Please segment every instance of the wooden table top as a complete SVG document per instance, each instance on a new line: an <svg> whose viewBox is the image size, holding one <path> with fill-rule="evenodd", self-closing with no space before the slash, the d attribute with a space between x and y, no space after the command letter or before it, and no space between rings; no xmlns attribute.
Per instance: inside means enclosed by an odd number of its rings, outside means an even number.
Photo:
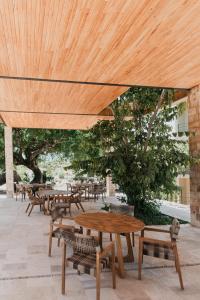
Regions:
<svg viewBox="0 0 200 300"><path fill-rule="evenodd" d="M40 196L44 196L59 195L71 195L71 193L63 190L41 190L36 193Z"/></svg>
<svg viewBox="0 0 200 300"><path fill-rule="evenodd" d="M74 218L75 222L84 227L90 229L94 229L100 232L117 233L125 233L136 232L142 230L144 227L144 223L136 218L131 216L121 214L102 212L98 212L94 213L83 213Z"/></svg>

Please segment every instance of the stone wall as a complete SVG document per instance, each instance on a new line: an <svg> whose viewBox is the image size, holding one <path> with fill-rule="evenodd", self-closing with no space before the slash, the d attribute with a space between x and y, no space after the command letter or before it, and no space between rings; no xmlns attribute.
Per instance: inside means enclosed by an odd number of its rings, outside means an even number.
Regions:
<svg viewBox="0 0 200 300"><path fill-rule="evenodd" d="M192 88L189 95L189 102L188 100L189 106L188 108L189 112L189 130L191 134L190 133L189 143L190 153L193 155L200 155L200 86L199 86ZM192 225L200 227L200 164L192 167L191 166L190 179L190 196L191 216L191 223ZM193 137L192 133L196 134Z"/></svg>

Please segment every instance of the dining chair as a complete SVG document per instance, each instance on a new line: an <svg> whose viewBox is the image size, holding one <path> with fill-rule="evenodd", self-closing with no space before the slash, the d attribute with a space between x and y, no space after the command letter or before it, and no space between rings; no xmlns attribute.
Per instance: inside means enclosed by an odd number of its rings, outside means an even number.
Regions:
<svg viewBox="0 0 200 300"><path fill-rule="evenodd" d="M76 228L73 226L65 224L63 224L63 220L66 219L74 220L72 219L74 218L66 218L64 215L63 209L59 207L61 206L57 202L51 211L50 227L49 234L49 245L48 254L49 258L51 256L52 244L52 240L53 238L57 238L58 241L57 242L58 248L60 245L60 240L63 234L63 232L68 231L73 231L77 233L82 234L83 233L83 229L82 227Z"/></svg>
<svg viewBox="0 0 200 300"><path fill-rule="evenodd" d="M44 199L40 198L36 196L34 196L29 192L28 191L29 202L25 212L29 214L28 215L29 217L32 211L35 206L39 206L40 208L40 212L42 209L45 215L45 203ZM30 210L28 209L30 208ZM29 213L28 211L29 210Z"/></svg>
<svg viewBox="0 0 200 300"><path fill-rule="evenodd" d="M24 186L20 184L17 184L15 185L16 189L15 195L16 193L15 197L16 195L16 202L18 198L18 195L22 194L21 195L21 201L25 200L26 196L26 190Z"/></svg>
<svg viewBox="0 0 200 300"><path fill-rule="evenodd" d="M98 200L100 195L102 196L102 200L103 198L103 186L99 184L94 184L93 189L94 199L95 201Z"/></svg>
<svg viewBox="0 0 200 300"><path fill-rule="evenodd" d="M65 294L65 277L66 265L70 266L74 269L77 270L78 274L85 273L96 277L96 300L100 300L100 273L106 268L111 267L112 273L112 286L115 290L116 286L115 261L115 252L114 243L112 242L107 245L102 251L100 248L98 239L92 236L84 236L77 234L73 232L65 232L63 236L64 243L63 244L62 267L62 286L61 288L62 294ZM67 245L71 245L73 249L73 253L72 256L66 258L66 249Z"/></svg>
<svg viewBox="0 0 200 300"><path fill-rule="evenodd" d="M75 193L73 193L70 198L70 200L69 200L71 204L75 204L78 209L79 209L81 208L84 213L85 211L81 201L81 197L83 192L79 191L81 192Z"/></svg>
<svg viewBox="0 0 200 300"><path fill-rule="evenodd" d="M71 197L63 195L58 195L57 197L56 195L51 203L51 211L52 209L52 208L56 207L63 210L63 215L67 215L67 209L70 216L72 216L71 213Z"/></svg>
<svg viewBox="0 0 200 300"><path fill-rule="evenodd" d="M141 237L139 239L139 247L138 270L138 279L142 280L141 279L141 276L143 259L143 255L175 261L175 267L179 277L180 286L183 291L184 288L179 259L177 247L176 242L180 228L180 225L178 220L174 218L170 227L169 230L167 230L156 228L146 227L143 229ZM170 239L168 240L163 240L146 237L144 237L144 233L145 231L161 233L165 233L169 235Z"/></svg>

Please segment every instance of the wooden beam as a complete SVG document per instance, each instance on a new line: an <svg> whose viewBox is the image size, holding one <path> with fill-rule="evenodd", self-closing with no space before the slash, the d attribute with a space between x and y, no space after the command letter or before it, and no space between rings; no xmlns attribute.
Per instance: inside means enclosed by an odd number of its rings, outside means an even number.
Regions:
<svg viewBox="0 0 200 300"><path fill-rule="evenodd" d="M126 87L128 88L133 87L156 88L156 86L140 86L132 84L124 84L108 82L95 82L85 81L81 81L62 79L54 79L40 78L26 77L8 76L0 75L0 79L11 80L33 81L40 82L56 83L60 83L84 85L104 86L119 87ZM176 90L186 91L189 89L178 87L177 86ZM160 87L158 88L165 89L173 89L173 87Z"/></svg>

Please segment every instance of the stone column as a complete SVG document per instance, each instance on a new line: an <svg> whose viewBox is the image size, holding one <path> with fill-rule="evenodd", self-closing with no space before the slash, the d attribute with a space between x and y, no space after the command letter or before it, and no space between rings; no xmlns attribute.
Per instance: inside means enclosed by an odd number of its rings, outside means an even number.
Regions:
<svg viewBox="0 0 200 300"><path fill-rule="evenodd" d="M189 95L189 105L188 112L190 137L189 140L189 144L190 154L193 155L200 155L200 86L195 86L197 87L192 88ZM191 217L191 223L192 225L200 227L200 164L191 167L190 176L190 197Z"/></svg>
<svg viewBox="0 0 200 300"><path fill-rule="evenodd" d="M107 176L106 179L106 193L107 197L115 196L115 186L112 182L112 178L111 176Z"/></svg>
<svg viewBox="0 0 200 300"><path fill-rule="evenodd" d="M5 159L6 177L6 184L7 196L8 198L12 198L14 195L14 186L13 167L13 151L12 132L12 128L10 127L5 126L4 132L5 144Z"/></svg>

